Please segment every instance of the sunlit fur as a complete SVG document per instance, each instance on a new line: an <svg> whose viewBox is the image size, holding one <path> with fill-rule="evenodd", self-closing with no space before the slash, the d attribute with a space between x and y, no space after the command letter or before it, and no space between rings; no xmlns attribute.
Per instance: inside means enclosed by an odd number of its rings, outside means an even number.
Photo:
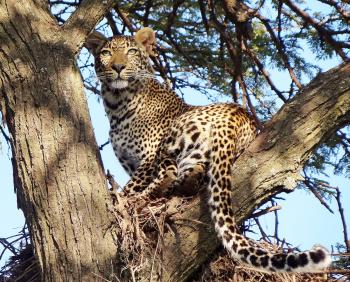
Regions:
<svg viewBox="0 0 350 282"><path fill-rule="evenodd" d="M149 78L154 78L153 70L149 61L149 57L145 49L141 48L133 39L133 37L123 36L117 38L110 41L107 41L101 49L100 53L95 61L95 65L96 73L100 81L104 83L108 83L112 88L119 88L115 85L123 85L125 86L120 88L126 88L130 82L136 79ZM118 66L123 66L120 72L117 70ZM111 82L113 81L118 83L113 84Z"/></svg>

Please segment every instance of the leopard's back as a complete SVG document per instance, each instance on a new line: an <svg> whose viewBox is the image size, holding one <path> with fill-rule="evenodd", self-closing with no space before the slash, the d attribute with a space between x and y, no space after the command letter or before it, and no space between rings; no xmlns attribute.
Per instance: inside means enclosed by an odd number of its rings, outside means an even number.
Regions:
<svg viewBox="0 0 350 282"><path fill-rule="evenodd" d="M183 171L199 162L204 163L206 169L211 160L211 152L216 149L213 145L214 140L213 137L215 130L219 129L221 132L221 142L227 142L232 149L232 153L226 156L232 163L244 150L256 136L256 126L254 121L245 110L235 104L223 103L204 106L199 106L191 108L176 119L170 129L169 134L165 137L163 149L167 154L172 155L176 158L180 176ZM216 164L209 164L215 166Z"/></svg>

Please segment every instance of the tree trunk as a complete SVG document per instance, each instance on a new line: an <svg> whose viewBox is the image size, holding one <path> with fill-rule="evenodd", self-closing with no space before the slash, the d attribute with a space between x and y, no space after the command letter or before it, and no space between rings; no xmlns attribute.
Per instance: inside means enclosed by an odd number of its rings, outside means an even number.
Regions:
<svg viewBox="0 0 350 282"><path fill-rule="evenodd" d="M116 253L116 249L109 231L110 220L106 202L108 196L103 167L93 133L83 89L80 73L75 63L78 50L87 34L106 11L111 1L103 1L105 6L96 3L98 13L92 14L94 22L89 27L80 23L81 29L74 29L74 23L70 23L71 32L65 27L60 27L49 12L47 1L34 1L2 0L0 7L0 68L2 112L6 119L11 137L15 188L18 196L18 205L23 211L27 221L35 251L41 267L43 281L96 281L98 276L109 278ZM75 15L79 21L84 20L81 16ZM85 1L86 5L95 1Z"/></svg>

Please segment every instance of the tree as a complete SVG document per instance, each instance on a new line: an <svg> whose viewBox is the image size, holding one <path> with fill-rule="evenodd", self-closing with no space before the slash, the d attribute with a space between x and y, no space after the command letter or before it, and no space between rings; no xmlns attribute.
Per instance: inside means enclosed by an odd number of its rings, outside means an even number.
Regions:
<svg viewBox="0 0 350 282"><path fill-rule="evenodd" d="M14 178L19 207L24 211L38 259L42 270L44 281L60 280L65 281L75 281L84 280L93 273L109 273L110 269L109 265L115 256L114 245L111 236L105 236L109 223L106 205L107 192L104 174L89 118L80 75L75 63L77 54L86 36L98 21L111 6L111 2L84 1L79 10L64 26L60 27L52 15L46 1L1 1L1 80L2 112L11 135L11 143L13 158Z"/></svg>
<svg viewBox="0 0 350 282"><path fill-rule="evenodd" d="M105 176L97 145L95 141L83 91L83 83L76 64L77 57L87 35L104 16L100 29L109 29L115 34L135 31L137 27L150 25L158 32L160 58L154 60L156 69L169 85L181 92L187 86L212 96L214 92L229 93L233 100L250 109L261 126L262 132L237 162L233 174L236 204L236 216L240 222L252 213L254 209L279 192L293 189L299 183L303 183L319 195L316 188L317 180L310 172L324 169L324 164L330 161L337 170L342 171L349 167L349 138L346 130L340 130L350 122L350 64L346 63L316 78L307 87L303 86L302 77L306 74L312 77L320 70L295 51L309 43L319 58L336 55L347 62L349 31L347 25L350 16L344 5L332 0L321 0L327 6L328 18L321 21L323 15L305 12L302 5L287 0L264 3L254 8L241 1L139 1L132 3L125 1L58 1L30 0L24 1L2 0L0 8L1 18L0 34L2 44L0 48L1 110L9 130L13 158L14 180L19 206L24 212L44 281L87 281L103 277L110 280L119 272L122 247L115 244L110 228L115 220L110 210ZM154 266L161 264L164 281L181 281L189 278L217 247L214 233L201 225L195 230L176 223L176 219L185 218L209 223L202 200L198 196L189 203L188 209L173 217L172 227L176 232L176 238L167 231L162 239L164 247L163 256L153 259L154 247L146 248L149 259L138 272L140 281L155 277ZM266 70L268 64L290 74L290 88L286 91L279 90ZM95 93L99 91L93 78L84 76L84 86ZM265 95L268 86L272 94L283 107L272 117L276 104ZM337 148L343 148L345 154L338 163L328 157ZM275 18L269 20L263 12L269 6ZM303 182L299 182L301 168L306 172ZM88 68L88 64L81 64L81 69Z"/></svg>

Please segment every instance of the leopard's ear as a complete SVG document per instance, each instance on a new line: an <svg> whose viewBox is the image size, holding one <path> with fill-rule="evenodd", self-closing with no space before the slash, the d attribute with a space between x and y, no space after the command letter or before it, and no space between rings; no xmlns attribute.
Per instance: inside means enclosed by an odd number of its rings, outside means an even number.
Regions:
<svg viewBox="0 0 350 282"><path fill-rule="evenodd" d="M94 32L91 32L89 36L88 36L84 45L89 51L89 52L93 54L94 56L98 54L98 53L106 42L108 41L108 38L103 35L102 33L96 31L92 31Z"/></svg>
<svg viewBox="0 0 350 282"><path fill-rule="evenodd" d="M138 31L137 32L134 37L136 42L145 49L147 53L151 56L156 56L156 54L154 50L155 49L156 39L155 33L152 29L148 27L144 27Z"/></svg>

